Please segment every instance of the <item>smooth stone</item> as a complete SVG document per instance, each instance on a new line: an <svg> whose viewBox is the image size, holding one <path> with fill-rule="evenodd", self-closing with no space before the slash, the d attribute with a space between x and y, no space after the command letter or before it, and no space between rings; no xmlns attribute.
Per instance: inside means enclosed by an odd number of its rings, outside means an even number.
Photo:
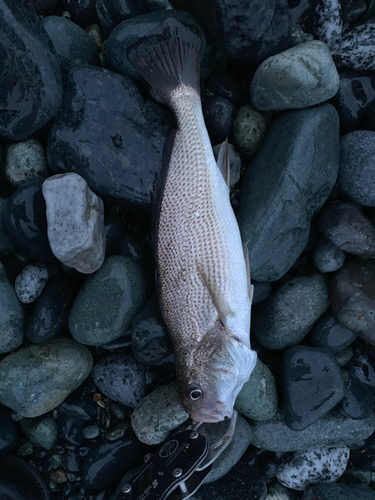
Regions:
<svg viewBox="0 0 375 500"><path fill-rule="evenodd" d="M64 17L58 16L49 16L42 19L42 24L53 44L57 57L62 69L66 71L75 66L91 65L95 65L98 61L96 48L93 42L86 32L74 22Z"/></svg>
<svg viewBox="0 0 375 500"><path fill-rule="evenodd" d="M278 397L275 379L268 367L258 358L256 365L248 382L245 383L238 395L235 402L235 407L244 417L256 420L267 420L271 418L276 414L278 405Z"/></svg>
<svg viewBox="0 0 375 500"><path fill-rule="evenodd" d="M228 143L228 153L230 173L230 188L233 189L235 185L239 181L241 172L242 164L240 156L237 152L232 144ZM221 143L213 147L213 151L216 161L218 160L218 157L221 146Z"/></svg>
<svg viewBox="0 0 375 500"><path fill-rule="evenodd" d="M341 477L345 470L348 463L350 452L349 447L345 446L344 447L326 448L304 451L299 451L283 460L277 472L276 476L280 483L289 488L301 491L305 490L309 484L320 483L331 483L336 481Z"/></svg>
<svg viewBox="0 0 375 500"><path fill-rule="evenodd" d="M366 259L375 257L375 230L370 221L361 211L357 206L351 203L347 203L335 201L321 210L319 214L319 221L320 229L325 236L335 245L340 249L348 253L356 255Z"/></svg>
<svg viewBox="0 0 375 500"><path fill-rule="evenodd" d="M248 159L252 158L258 149L265 135L271 119L271 114L259 111L254 108L252 104L246 104L240 108L235 117L233 124L233 135L239 150Z"/></svg>
<svg viewBox="0 0 375 500"><path fill-rule="evenodd" d="M162 443L168 437L169 433L183 423L188 419L188 414L185 412L180 403L177 382L172 382L156 389L144 398L137 406L132 414L131 421L132 428L140 441L149 445L154 445Z"/></svg>
<svg viewBox="0 0 375 500"><path fill-rule="evenodd" d="M359 340L353 344L354 350L353 356L345 368L355 379L363 384L375 395L375 360L373 348L363 341Z"/></svg>
<svg viewBox="0 0 375 500"><path fill-rule="evenodd" d="M53 337L61 332L68 325L68 315L74 301L76 289L75 285L71 280L64 276L55 276L48 281L40 296L34 304L31 312L28 318L26 333L29 340L34 343L38 343L43 342Z"/></svg>
<svg viewBox="0 0 375 500"><path fill-rule="evenodd" d="M250 93L252 103L258 110L275 110L298 109L316 105L321 103L333 97L339 89L339 76L331 55L326 45L318 40L313 40L288 49L264 61L257 69L251 82Z"/></svg>
<svg viewBox="0 0 375 500"><path fill-rule="evenodd" d="M30 139L9 145L8 144L5 163L5 174L8 180L13 186L18 187L23 184L35 181L43 181L47 176L47 164L43 145L38 141L34 139Z"/></svg>
<svg viewBox="0 0 375 500"><path fill-rule="evenodd" d="M17 297L15 290L8 280L4 266L0 261L0 354L7 353L13 351L23 343L23 309Z"/></svg>
<svg viewBox="0 0 375 500"><path fill-rule="evenodd" d="M57 440L57 426L56 421L52 418L48 417L42 420L36 419L22 419L19 424L25 434L32 444L40 447L46 450L51 450L55 444Z"/></svg>
<svg viewBox="0 0 375 500"><path fill-rule="evenodd" d="M371 416L369 419L359 420L354 420L336 412L331 412L316 421L306 429L300 431L296 431L289 428L278 412L271 420L261 422L251 421L250 426L253 432L252 444L259 448L279 452L287 452L327 447L346 446L354 445L362 441L371 435L375 429L375 417Z"/></svg>
<svg viewBox="0 0 375 500"><path fill-rule="evenodd" d="M322 273L333 272L341 268L345 261L345 253L329 240L325 236L321 235L316 246L314 250L313 257L315 267Z"/></svg>
<svg viewBox="0 0 375 500"><path fill-rule="evenodd" d="M45 203L42 192L42 182L34 182L20 186L12 195L8 200L7 210L4 217L7 232L17 249L31 260L35 262L50 263L56 264L58 262L53 254L49 245L47 233L47 224Z"/></svg>
<svg viewBox="0 0 375 500"><path fill-rule="evenodd" d="M369 485L372 480L372 475L373 475L372 471L368 470L363 470L354 468L351 466L349 466L341 478L340 483L347 484L351 484L356 483Z"/></svg>
<svg viewBox="0 0 375 500"><path fill-rule="evenodd" d="M0 197L0 254L7 253L13 250L14 246L8 234L7 233L6 226L4 218L7 212L8 198L4 198Z"/></svg>
<svg viewBox="0 0 375 500"><path fill-rule="evenodd" d="M170 337L162 318L159 307L159 302L157 297L152 297L144 306L136 316L132 323L131 330L132 350L135 356L138 361L147 365L153 365L162 362L164 358L173 353L173 349Z"/></svg>
<svg viewBox="0 0 375 500"><path fill-rule="evenodd" d="M81 470L81 466L82 466L80 457L78 457L76 452L74 451L76 450L67 450L65 456L65 461L67 469L70 472L78 472Z"/></svg>
<svg viewBox="0 0 375 500"><path fill-rule="evenodd" d="M126 431L130 426L130 421L125 420L121 422L114 427L113 427L109 429L108 430L105 435L108 440L110 441L114 441L124 436Z"/></svg>
<svg viewBox="0 0 375 500"><path fill-rule="evenodd" d="M310 277L301 276L290 279L283 284L265 301L260 304L258 308L254 310L252 324L252 333L261 344L268 349L280 349L297 344L304 338L314 323L325 311L329 305L328 292L322 275L315 274Z"/></svg>
<svg viewBox="0 0 375 500"><path fill-rule="evenodd" d="M339 0L326 0L319 2L315 10L314 29L314 35L322 42L326 44L331 53L335 51L340 43L342 37L343 23L342 8Z"/></svg>
<svg viewBox="0 0 375 500"><path fill-rule="evenodd" d="M98 440L94 447L90 449L84 460L82 470L82 485L89 490L100 491L116 485L127 470L142 462L143 456L149 452L149 447L140 442L136 437L133 431L129 428L122 439L111 442L104 438Z"/></svg>
<svg viewBox="0 0 375 500"><path fill-rule="evenodd" d="M369 22L357 26L348 32L342 37L341 41L333 55L336 64L342 66L359 70L374 70L375 68L374 58L375 54L374 41L375 41L374 30L375 26L374 22Z"/></svg>
<svg viewBox="0 0 375 500"><path fill-rule="evenodd" d="M41 294L48 280L49 276L47 267L43 264L30 264L23 269L20 274L17 275L15 282L15 289L18 299L23 303L27 304L35 301Z"/></svg>
<svg viewBox="0 0 375 500"><path fill-rule="evenodd" d="M108 70L91 66L78 68L70 73L66 83L62 107L50 131L47 148L47 157L49 165L55 173L75 172L83 177L97 196L120 200L138 214L151 210L151 194L156 172L160 172L162 164L162 154L169 127L172 123L169 111L154 103L144 101L135 85L129 80L120 75Z"/></svg>
<svg viewBox="0 0 375 500"><path fill-rule="evenodd" d="M298 24L293 24L292 28L291 39L291 47L298 46L296 45L314 40L314 36L310 34L304 32Z"/></svg>
<svg viewBox="0 0 375 500"><path fill-rule="evenodd" d="M24 347L9 355L0 361L0 402L25 417L37 417L55 408L74 390L86 379L92 369L92 357L89 351L83 346L70 339L64 338L50 340L43 344Z"/></svg>
<svg viewBox="0 0 375 500"><path fill-rule="evenodd" d="M342 327L331 309L329 309L321 316L313 326L309 333L309 340L312 345L317 347L330 349L334 353L341 351L350 345L357 337L354 333L347 329Z"/></svg>
<svg viewBox="0 0 375 500"><path fill-rule="evenodd" d="M83 434L84 422L80 418L63 415L59 415L56 420L57 425L60 432L64 439L70 443L75 446L80 446L82 442L83 438Z"/></svg>
<svg viewBox="0 0 375 500"><path fill-rule="evenodd" d="M14 421L13 421L7 408L0 406L0 451L11 449L15 447L17 443L17 433Z"/></svg>
<svg viewBox="0 0 375 500"><path fill-rule="evenodd" d="M369 343L375 345L375 264L358 258L348 260L340 270L335 273L330 285L329 292L332 308L338 320L343 327L348 329Z"/></svg>
<svg viewBox="0 0 375 500"><path fill-rule="evenodd" d="M96 425L92 425L85 427L83 430L83 437L86 439L94 439L100 435L100 428Z"/></svg>
<svg viewBox="0 0 375 500"><path fill-rule="evenodd" d="M262 282L256 282L252 279L252 283L254 287L254 291L252 304L254 305L262 302L268 298L272 292L272 287L270 283Z"/></svg>
<svg viewBox="0 0 375 500"><path fill-rule="evenodd" d="M241 458L250 444L252 435L249 425L245 419L240 415L238 415L232 440L228 446L214 462L211 470L204 480L204 483L210 483L219 479L228 473L237 463ZM207 437L209 443L217 443L225 433L226 429L228 426L228 421L224 421L219 423L209 424L205 424L200 428L200 432L204 433Z"/></svg>
<svg viewBox="0 0 375 500"><path fill-rule="evenodd" d="M17 141L25 139L45 125L55 116L60 106L62 97L62 84L60 68L53 53L48 37L41 25L33 6L24 0L14 2L10 0L0 0L0 17L2 21L0 32L0 45L2 64L2 91L0 97L0 109L2 110L0 122L0 135L12 140Z"/></svg>
<svg viewBox="0 0 375 500"><path fill-rule="evenodd" d="M274 281L280 278L289 270L306 246L309 236L311 219L323 205L331 192L337 177L339 156L338 145L339 124L336 110L328 103L313 108L288 112L274 121L269 129L263 145L245 173L240 194L240 205L237 216L243 240L246 244L249 252L252 278L257 281L264 282Z"/></svg>
<svg viewBox="0 0 375 500"><path fill-rule="evenodd" d="M215 95L225 98L232 102L235 105L239 105L246 101L246 93L245 89L239 79L232 73L226 70L216 70L209 75L206 81L206 85L207 89Z"/></svg>
<svg viewBox="0 0 375 500"><path fill-rule="evenodd" d="M362 205L369 206L375 206L375 163L374 159L375 151L375 132L366 130L357 130L347 134L341 138L341 159L338 180L338 184L346 195L354 201Z"/></svg>
<svg viewBox="0 0 375 500"><path fill-rule="evenodd" d="M98 415L98 404L94 401L93 396L95 389L94 384L88 379L89 384L85 384L70 395L64 401L57 409L58 412L64 415L78 419L84 422L90 422L95 420ZM91 392L90 389L90 384L91 386Z"/></svg>
<svg viewBox="0 0 375 500"><path fill-rule="evenodd" d="M366 419L370 417L374 414L375 406L375 397L369 389L363 384L355 379L353 376L349 375L349 379L346 388L345 395L339 406L340 409L344 414L353 419Z"/></svg>
<svg viewBox="0 0 375 500"><path fill-rule="evenodd" d="M95 0L64 0L60 1L62 9L65 11L68 11L71 16L72 21L83 27L89 25L95 21L96 14L95 7Z"/></svg>
<svg viewBox="0 0 375 500"><path fill-rule="evenodd" d="M316 7L320 0L292 0L289 4L291 17L294 23L298 24L304 32L309 33L313 33L313 25Z"/></svg>
<svg viewBox="0 0 375 500"><path fill-rule="evenodd" d="M203 100L202 107L205 124L211 140L216 142L225 140L229 135L231 131L233 122L234 106L229 100L223 97L215 96L208 96Z"/></svg>
<svg viewBox="0 0 375 500"><path fill-rule="evenodd" d="M93 368L92 375L95 384L103 394L113 401L120 403L128 407L134 408L146 395L145 367L136 361L133 356L120 353L115 353L101 359Z"/></svg>
<svg viewBox="0 0 375 500"><path fill-rule="evenodd" d="M96 0L95 3L97 17L103 30L106 34L111 32L120 22L126 19L139 16L149 11L144 0Z"/></svg>
<svg viewBox="0 0 375 500"><path fill-rule="evenodd" d="M133 259L123 256L112 256L105 260L101 268L93 275L88 278L78 293L69 316L69 329L73 337L80 343L90 345L100 345L105 344L120 337L127 332L133 319L142 305L145 297L145 279L142 269Z"/></svg>
<svg viewBox="0 0 375 500"><path fill-rule="evenodd" d="M64 264L75 269L81 273L90 274L99 269L105 259L104 205L102 200L88 186L84 178L74 173L53 175L44 181L42 189L46 205L46 209L48 238L52 251L58 260Z"/></svg>
<svg viewBox="0 0 375 500"><path fill-rule="evenodd" d="M302 431L325 415L343 399L345 392L345 387L340 368L334 355L328 350L315 347L296 346L287 350L284 356L284 375L283 379L284 395L283 413L285 414L285 422L290 429L297 431Z"/></svg>
<svg viewBox="0 0 375 500"><path fill-rule="evenodd" d="M338 363L340 367L344 366L350 361L353 356L354 352L352 348L348 347L334 354Z"/></svg>
<svg viewBox="0 0 375 500"><path fill-rule="evenodd" d="M300 500L300 496L297 492L285 487L278 482L267 485L268 494L265 500Z"/></svg>
<svg viewBox="0 0 375 500"><path fill-rule="evenodd" d="M362 484L355 484L345 485L332 483L334 484L321 484L311 485L307 491L303 495L302 500L359 500L357 499L366 500L375 500L375 492L367 486Z"/></svg>

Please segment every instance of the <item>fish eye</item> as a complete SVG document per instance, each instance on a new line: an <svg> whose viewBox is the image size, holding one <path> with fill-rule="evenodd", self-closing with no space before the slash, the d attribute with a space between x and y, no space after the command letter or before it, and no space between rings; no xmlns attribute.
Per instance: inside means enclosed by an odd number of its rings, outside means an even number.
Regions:
<svg viewBox="0 0 375 500"><path fill-rule="evenodd" d="M188 388L188 395L190 399L194 401L198 400L202 397L203 393L203 391L197 386L192 386Z"/></svg>

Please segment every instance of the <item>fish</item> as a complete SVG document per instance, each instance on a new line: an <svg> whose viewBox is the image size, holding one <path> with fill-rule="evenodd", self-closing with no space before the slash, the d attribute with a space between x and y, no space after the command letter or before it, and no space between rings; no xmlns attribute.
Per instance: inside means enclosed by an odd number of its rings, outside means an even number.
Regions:
<svg viewBox="0 0 375 500"><path fill-rule="evenodd" d="M229 177L228 142L223 143L216 163L203 117L200 93L200 39L191 29L170 17L159 27L159 31L137 41L127 53L129 59L141 75L161 97L174 113L177 125L169 160L162 179L155 225L155 242L159 295L162 313L174 347L178 385L181 404L192 420L198 422L218 422L232 417L235 400L244 383L248 381L257 361L257 355L250 345L250 323L253 288L251 283L247 252L243 247L237 221L230 202Z"/></svg>

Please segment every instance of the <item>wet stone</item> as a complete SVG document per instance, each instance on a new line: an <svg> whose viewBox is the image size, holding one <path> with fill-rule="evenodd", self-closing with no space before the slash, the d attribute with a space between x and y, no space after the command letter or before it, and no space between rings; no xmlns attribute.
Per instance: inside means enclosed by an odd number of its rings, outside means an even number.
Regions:
<svg viewBox="0 0 375 500"><path fill-rule="evenodd" d="M342 367L346 365L351 359L352 358L354 353L352 347L348 347L334 354L338 363L340 367Z"/></svg>
<svg viewBox="0 0 375 500"><path fill-rule="evenodd" d="M7 277L4 265L0 261L0 353L7 353L13 351L23 343L23 310L13 287L10 283Z"/></svg>
<svg viewBox="0 0 375 500"><path fill-rule="evenodd" d="M8 409L0 405L0 451L10 449L15 447L17 443L17 433L15 425L11 417Z"/></svg>
<svg viewBox="0 0 375 500"><path fill-rule="evenodd" d="M112 256L105 260L101 268L94 274L87 279L75 300L69 316L69 329L73 337L81 343L89 345L103 345L124 335L130 326L135 315L141 307L145 297L145 280L142 269L133 259L122 256Z"/></svg>
<svg viewBox="0 0 375 500"><path fill-rule="evenodd" d="M86 439L94 439L100 435L100 428L96 425L90 425L92 426L88 426L83 429L83 437Z"/></svg>
<svg viewBox="0 0 375 500"><path fill-rule="evenodd" d="M334 484L318 484L310 486L303 495L302 500L358 500L359 498L362 500L375 500L375 493L372 489L365 485L359 484L353 484L347 485L332 483Z"/></svg>
<svg viewBox="0 0 375 500"><path fill-rule="evenodd" d="M49 417L42 420L34 419L23 419L18 423L23 431L32 444L40 447L46 450L51 450L56 442L57 440L57 426L56 421L52 418Z"/></svg>
<svg viewBox="0 0 375 500"><path fill-rule="evenodd" d="M309 333L309 341L314 346L322 348L327 348L336 353L346 348L357 338L355 334L349 330L342 327L331 309L329 309L321 316L313 326Z"/></svg>
<svg viewBox="0 0 375 500"><path fill-rule="evenodd" d="M375 357L374 359L373 351L368 344L358 339L353 345L354 353L351 359L345 368L349 373L349 374L354 376L358 381L366 385L366 386L375 396Z"/></svg>
<svg viewBox="0 0 375 500"><path fill-rule="evenodd" d="M56 420L57 425L60 432L64 439L73 445L77 446L81 445L83 438L83 420L79 418L75 417L71 417L66 415L59 415Z"/></svg>
<svg viewBox="0 0 375 500"><path fill-rule="evenodd" d="M240 205L237 215L243 241L247 241L252 278L258 281L274 281L280 278L289 270L306 246L310 231L310 222L314 214L322 207L329 195L336 180L338 169L338 142L339 126L337 112L331 105L325 104L313 108L287 112L273 122L261 147L245 174L240 195Z"/></svg>
<svg viewBox="0 0 375 500"><path fill-rule="evenodd" d="M297 344L304 338L314 323L325 311L329 305L327 288L323 278L317 274L310 277L295 277L280 286L267 300L263 302L254 310L252 324L252 332L256 339L265 347L269 349L280 349Z"/></svg>
<svg viewBox="0 0 375 500"><path fill-rule="evenodd" d="M254 305L264 301L265 300L269 297L272 292L272 287L270 283L263 282L256 282L252 280L252 283L254 287L254 292L252 304Z"/></svg>
<svg viewBox="0 0 375 500"><path fill-rule="evenodd" d="M92 374L94 382L101 392L110 399L133 409L146 395L145 367L136 361L133 356L120 353L115 353L101 359L94 367Z"/></svg>
<svg viewBox="0 0 375 500"><path fill-rule="evenodd" d="M234 106L229 100L223 97L214 96L210 96L205 98L202 104L203 114L207 130L211 139L215 142L224 141L229 135L232 129Z"/></svg>
<svg viewBox="0 0 375 500"><path fill-rule="evenodd" d="M264 137L271 118L271 113L262 112L255 109L252 104L247 104L240 108L235 117L233 124L233 135L239 150L244 155L249 159L254 156L260 145Z"/></svg>
<svg viewBox="0 0 375 500"><path fill-rule="evenodd" d="M363 384L355 379L354 377L349 375L349 379L345 391L345 395L339 406L339 407L344 414L353 419L366 419L370 417L374 414L375 406L375 397L365 384Z"/></svg>
<svg viewBox="0 0 375 500"><path fill-rule="evenodd" d="M315 267L322 273L332 272L337 270L342 267L345 261L345 253L329 240L325 236L321 235L315 248L313 256L314 262Z"/></svg>
<svg viewBox="0 0 375 500"><path fill-rule="evenodd" d="M18 299L22 302L27 304L35 301L41 294L47 282L49 275L47 267L43 264L37 264L33 265L31 264L26 266L16 278L15 283L15 289Z"/></svg>
<svg viewBox="0 0 375 500"><path fill-rule="evenodd" d="M19 142L14 144L10 144L7 148L5 166L5 174L8 180L13 186L17 187L28 182L39 181L43 181L47 176L47 165L43 145L38 141L34 139L31 139Z"/></svg>
<svg viewBox="0 0 375 500"><path fill-rule="evenodd" d="M148 11L145 0L96 0L95 3L97 17L104 32L109 33L114 29L117 24L126 19L139 16L146 13Z"/></svg>
<svg viewBox="0 0 375 500"><path fill-rule="evenodd" d="M62 0L61 4L64 11L68 11L71 16L72 21L83 27L87 26L94 22L95 18L95 0Z"/></svg>
<svg viewBox="0 0 375 500"><path fill-rule="evenodd" d="M267 59L259 66L254 75L250 88L251 100L256 108L262 110L274 110L297 109L303 108L321 103L333 97L339 89L339 77L331 55L326 45L318 40L313 40L291 48Z"/></svg>

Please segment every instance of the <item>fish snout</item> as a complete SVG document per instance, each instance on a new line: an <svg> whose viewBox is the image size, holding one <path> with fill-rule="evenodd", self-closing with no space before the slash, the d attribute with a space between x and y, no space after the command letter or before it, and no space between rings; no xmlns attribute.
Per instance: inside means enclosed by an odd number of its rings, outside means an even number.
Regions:
<svg viewBox="0 0 375 500"><path fill-rule="evenodd" d="M205 409L203 408L189 415L191 419L196 422L216 423L222 421L227 417L231 419L233 414L233 410L229 410L228 406L221 404L220 406L213 409Z"/></svg>

